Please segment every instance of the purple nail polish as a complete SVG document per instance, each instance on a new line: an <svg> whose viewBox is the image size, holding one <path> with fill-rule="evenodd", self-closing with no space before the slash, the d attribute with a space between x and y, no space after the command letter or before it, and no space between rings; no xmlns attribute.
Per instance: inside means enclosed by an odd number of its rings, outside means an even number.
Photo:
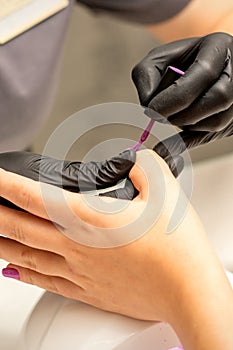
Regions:
<svg viewBox="0 0 233 350"><path fill-rule="evenodd" d="M5 277L11 278L19 280L20 278L20 276L18 270L17 270L13 268L5 268L3 269L2 270L2 275Z"/></svg>

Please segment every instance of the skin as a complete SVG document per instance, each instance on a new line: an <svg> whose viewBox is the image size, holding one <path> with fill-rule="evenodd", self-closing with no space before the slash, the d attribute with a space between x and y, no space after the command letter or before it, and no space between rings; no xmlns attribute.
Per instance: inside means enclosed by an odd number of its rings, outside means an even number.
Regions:
<svg viewBox="0 0 233 350"><path fill-rule="evenodd" d="M233 35L233 5L232 0L226 0L222 1L214 0L192 0L189 5L184 8L178 15L164 22L147 27L149 31L158 38L160 38L163 42L167 42L190 37L195 36L201 36L206 35L212 32L225 32Z"/></svg>
<svg viewBox="0 0 233 350"><path fill-rule="evenodd" d="M0 230L5 237L0 237L0 257L10 262L8 268L18 269L21 282L29 283L70 298L76 299L105 310L144 320L162 320L170 323L178 334L185 348L192 350L218 349L231 350L233 346L232 326L233 322L233 293L222 267L210 246L201 223L193 208L189 205L183 219L171 234L166 234L166 229L180 192L179 184L171 174L165 162L153 152L143 150L137 154L137 163L130 172L130 177L140 195L128 205L125 209L113 214L107 214L96 211L85 202L81 195L67 192L49 185L43 185L46 191L41 191L41 184L37 182L3 170L0 171L0 195L28 211L20 212L4 207L0 211ZM128 223L143 214L151 192L159 202L164 190L166 194L161 213L148 232L136 241L121 247L101 249L84 246L74 241L81 229L87 233L96 234L103 228L115 228ZM65 232L69 232L72 239L66 237L49 219L44 203L57 215L57 223L64 228ZM66 213L58 196L61 191L77 220L69 221L70 217ZM160 186L162 178L164 185L162 192ZM109 203L115 199L108 199ZM183 194L182 200L186 200ZM152 208L146 208L152 212Z"/></svg>

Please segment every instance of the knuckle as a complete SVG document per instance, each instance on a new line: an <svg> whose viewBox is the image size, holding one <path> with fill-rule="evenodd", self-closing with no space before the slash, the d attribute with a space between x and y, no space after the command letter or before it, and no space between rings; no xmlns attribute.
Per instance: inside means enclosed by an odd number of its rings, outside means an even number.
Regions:
<svg viewBox="0 0 233 350"><path fill-rule="evenodd" d="M156 96L156 97L152 99L148 105L148 108L151 110L160 114L165 118L169 116L169 110L168 106L164 105L163 100L164 102L164 99Z"/></svg>
<svg viewBox="0 0 233 350"><path fill-rule="evenodd" d="M212 121L210 125L208 127L208 131L211 132L218 132L222 130L225 126L224 120L221 118L215 117Z"/></svg>
<svg viewBox="0 0 233 350"><path fill-rule="evenodd" d="M138 77L141 75L144 70L144 66L143 61L139 63L133 68L132 72L131 76L132 74L132 78L134 82L137 81Z"/></svg>
<svg viewBox="0 0 233 350"><path fill-rule="evenodd" d="M206 80L210 82L213 82L216 78L216 74L215 70L210 62L205 60L201 60L197 62L200 68L200 70L203 74L204 75Z"/></svg>
<svg viewBox="0 0 233 350"><path fill-rule="evenodd" d="M232 45L233 43L233 36L231 34L223 32L215 32L217 33L212 33L207 36L208 39L213 40L211 39L215 40L217 39L218 46L219 45L221 45L221 47L228 47Z"/></svg>
<svg viewBox="0 0 233 350"><path fill-rule="evenodd" d="M60 294L60 290L59 283L57 279L53 277L48 277L46 289L51 291L57 294Z"/></svg>
<svg viewBox="0 0 233 350"><path fill-rule="evenodd" d="M230 107L232 103L232 97L230 92L230 88L229 90L228 87L222 85L218 85L218 87L215 87L215 95L217 99L221 104L221 107L224 109L226 109Z"/></svg>
<svg viewBox="0 0 233 350"><path fill-rule="evenodd" d="M227 33L220 33L220 34L226 45L226 47L228 47L232 45L233 45L233 36L231 34Z"/></svg>
<svg viewBox="0 0 233 350"><path fill-rule="evenodd" d="M75 263L80 264L82 261L82 257L80 253L78 248L74 247L70 247L69 251L69 255L66 257L66 261L67 261L69 265L73 263L75 260Z"/></svg>
<svg viewBox="0 0 233 350"><path fill-rule="evenodd" d="M68 277L69 275L71 279L76 281L80 285L91 286L93 283L93 281L83 272L78 271L77 266L77 265L74 266L70 265L65 269L67 269Z"/></svg>
<svg viewBox="0 0 233 350"><path fill-rule="evenodd" d="M29 272L29 273L26 274L23 279L24 281L31 285L37 285L36 279L34 278L34 274L33 274Z"/></svg>
<svg viewBox="0 0 233 350"><path fill-rule="evenodd" d="M30 269L35 271L37 270L37 266L34 255L32 253L29 249L24 249L21 253L21 257L23 265Z"/></svg>
<svg viewBox="0 0 233 350"><path fill-rule="evenodd" d="M18 220L17 220L10 222L10 237L15 238L13 239L19 242L24 243L25 243L25 235L22 229L21 225L20 225Z"/></svg>
<svg viewBox="0 0 233 350"><path fill-rule="evenodd" d="M19 205L27 211L29 209L30 205L30 195L27 187L23 185L22 187L21 185L21 189L19 193Z"/></svg>

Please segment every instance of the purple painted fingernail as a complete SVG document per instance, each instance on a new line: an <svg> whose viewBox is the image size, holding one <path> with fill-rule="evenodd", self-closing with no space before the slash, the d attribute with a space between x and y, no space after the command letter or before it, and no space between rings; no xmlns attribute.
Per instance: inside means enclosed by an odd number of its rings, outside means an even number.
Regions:
<svg viewBox="0 0 233 350"><path fill-rule="evenodd" d="M181 346L176 347L168 350L183 350L185 349Z"/></svg>
<svg viewBox="0 0 233 350"><path fill-rule="evenodd" d="M2 270L2 275L5 277L11 278L19 280L20 278L20 276L18 270L17 270L13 268L5 268L3 269Z"/></svg>

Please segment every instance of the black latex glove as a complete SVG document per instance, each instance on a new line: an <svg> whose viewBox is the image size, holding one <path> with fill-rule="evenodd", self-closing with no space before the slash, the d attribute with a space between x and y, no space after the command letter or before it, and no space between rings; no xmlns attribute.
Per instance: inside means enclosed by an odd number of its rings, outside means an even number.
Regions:
<svg viewBox="0 0 233 350"><path fill-rule="evenodd" d="M163 122L169 122L184 130L180 134L187 148L192 148L209 142L213 140L233 135L233 37L225 33L214 33L203 37L197 38L190 38L177 41L155 48L135 67L132 73L133 80L137 88L141 104L154 110L160 113L164 118ZM170 164L171 156L178 155L184 151L184 147L179 141L179 137L172 137L157 145L154 149ZM184 76L177 76L175 81L171 82L165 86L161 86L161 81L169 65L174 66L186 72Z"/></svg>
<svg viewBox="0 0 233 350"><path fill-rule="evenodd" d="M117 156L102 162L90 162L86 163L63 161L29 152L10 152L0 154L0 167L6 170L26 177L38 181L44 182L56 186L61 187L66 190L73 192L83 192L106 188L116 185L121 180L127 177L136 160L136 153L132 150L127 150ZM104 194L106 196L124 199L133 199L138 193L129 179L127 179L125 187L108 193ZM5 199L0 197L0 204L13 208L19 209Z"/></svg>

